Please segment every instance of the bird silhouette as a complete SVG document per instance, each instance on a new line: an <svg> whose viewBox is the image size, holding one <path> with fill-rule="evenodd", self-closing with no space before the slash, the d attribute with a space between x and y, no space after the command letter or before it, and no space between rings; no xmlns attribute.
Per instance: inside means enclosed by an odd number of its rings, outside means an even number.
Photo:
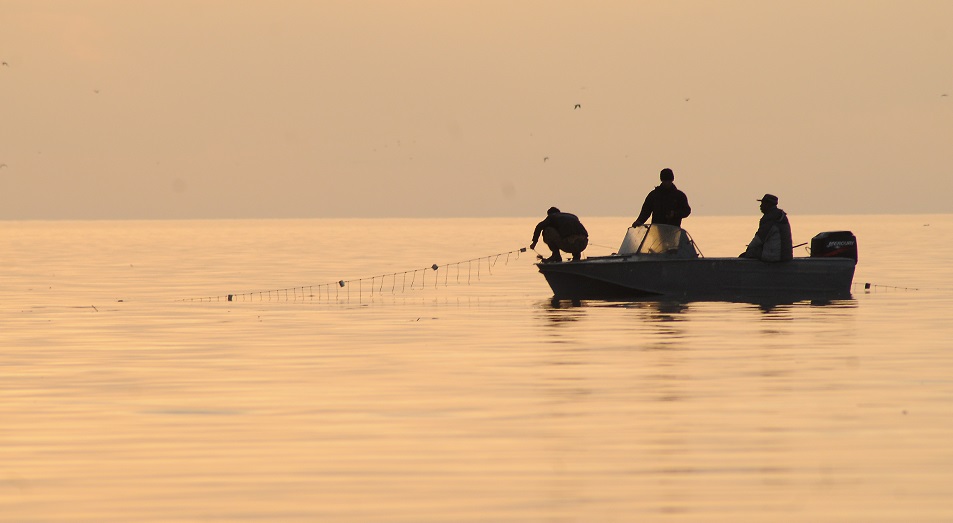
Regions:
<svg viewBox="0 0 953 523"><path fill-rule="evenodd" d="M2 64L2 66L7 66L8 68L9 64L7 62L3 61Z"/></svg>
<svg viewBox="0 0 953 523"><path fill-rule="evenodd" d="M543 158L544 163L545 162L548 161L549 157L547 156Z"/></svg>
<svg viewBox="0 0 953 523"><path fill-rule="evenodd" d="M575 104L574 109L578 109L581 108L581 104Z"/></svg>

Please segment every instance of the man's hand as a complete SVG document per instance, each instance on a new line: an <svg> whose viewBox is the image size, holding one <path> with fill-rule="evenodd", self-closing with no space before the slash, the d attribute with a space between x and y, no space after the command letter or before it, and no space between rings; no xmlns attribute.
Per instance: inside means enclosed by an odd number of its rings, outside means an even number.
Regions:
<svg viewBox="0 0 953 523"><path fill-rule="evenodd" d="M538 242L534 241L530 244L530 249L534 251L537 244L537 243Z"/></svg>

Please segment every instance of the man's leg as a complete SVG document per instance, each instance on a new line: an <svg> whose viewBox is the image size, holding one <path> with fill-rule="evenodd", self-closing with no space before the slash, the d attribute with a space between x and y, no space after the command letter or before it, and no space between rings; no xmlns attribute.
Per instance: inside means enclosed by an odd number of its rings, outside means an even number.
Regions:
<svg viewBox="0 0 953 523"><path fill-rule="evenodd" d="M572 261L577 261L581 260L581 252L586 249L588 245L588 238L584 236L578 235L569 238L567 242L567 252L572 252Z"/></svg>
<svg viewBox="0 0 953 523"><path fill-rule="evenodd" d="M552 256L542 261L555 262L562 261L560 253L560 245L562 240L558 232L555 228L549 227L542 231L542 238L545 244L549 247L552 252Z"/></svg>

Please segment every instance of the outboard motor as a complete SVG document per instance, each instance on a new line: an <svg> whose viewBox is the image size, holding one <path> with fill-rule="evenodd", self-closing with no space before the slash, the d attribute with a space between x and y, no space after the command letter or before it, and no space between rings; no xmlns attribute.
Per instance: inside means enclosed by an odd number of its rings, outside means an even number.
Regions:
<svg viewBox="0 0 953 523"><path fill-rule="evenodd" d="M836 231L832 232L821 232L811 239L810 257L841 257L852 258L856 263L858 259L857 243L855 235L849 231Z"/></svg>

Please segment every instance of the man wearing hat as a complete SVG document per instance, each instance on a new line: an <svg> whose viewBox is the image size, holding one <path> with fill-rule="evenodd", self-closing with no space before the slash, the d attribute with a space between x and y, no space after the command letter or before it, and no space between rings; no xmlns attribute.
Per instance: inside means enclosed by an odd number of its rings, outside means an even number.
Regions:
<svg viewBox="0 0 953 523"><path fill-rule="evenodd" d="M740 257L757 259L768 262L787 261L793 259L793 247L791 227L786 213L778 207L779 200L777 196L766 193L760 201L760 209L763 215L760 220L758 230L744 253Z"/></svg>
<svg viewBox="0 0 953 523"><path fill-rule="evenodd" d="M660 184L656 187L646 196L639 216L631 226L638 227L645 223L651 215L653 224L666 224L680 227L681 221L692 212L687 199L687 196L674 185L674 174L671 168L665 168L660 171Z"/></svg>
<svg viewBox="0 0 953 523"><path fill-rule="evenodd" d="M560 250L571 253L573 261L579 261L583 250L588 246L588 232L577 217L570 213L561 212L557 207L551 207L547 212L547 217L538 223L534 231L531 247L534 251L541 234L543 240L553 253L550 257L542 260L544 262L558 262L562 261Z"/></svg>

